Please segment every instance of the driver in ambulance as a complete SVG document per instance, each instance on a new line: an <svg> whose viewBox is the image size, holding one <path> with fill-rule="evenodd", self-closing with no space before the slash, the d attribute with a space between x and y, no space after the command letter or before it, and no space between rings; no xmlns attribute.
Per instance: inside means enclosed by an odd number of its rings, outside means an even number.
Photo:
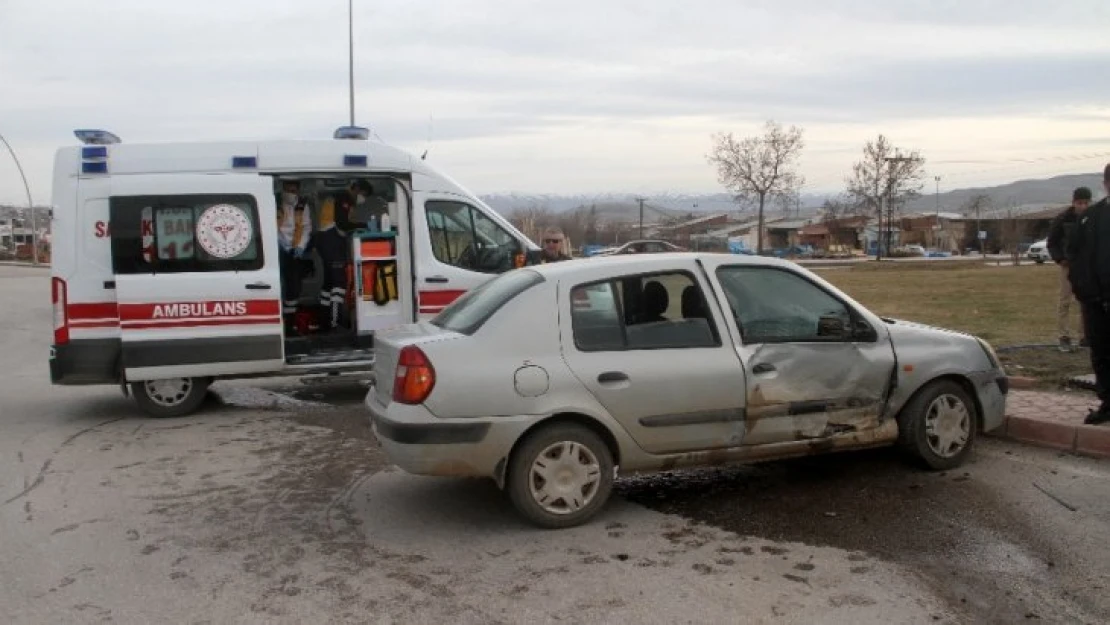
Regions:
<svg viewBox="0 0 1110 625"><path fill-rule="evenodd" d="M280 255L280 270L282 281L283 316L287 333L291 331L302 288L302 267L301 260L308 245L312 230L311 223L311 215L305 198L299 195L300 185L298 181L287 180L282 182L282 192L277 214L277 220Z"/></svg>

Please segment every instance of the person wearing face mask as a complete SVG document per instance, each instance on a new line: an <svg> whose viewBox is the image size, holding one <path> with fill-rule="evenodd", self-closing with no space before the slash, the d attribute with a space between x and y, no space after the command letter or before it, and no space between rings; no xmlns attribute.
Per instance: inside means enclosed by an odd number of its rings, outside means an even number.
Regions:
<svg viewBox="0 0 1110 625"><path fill-rule="evenodd" d="M288 180L283 182L281 200L277 213L280 270L282 282L283 317L288 331L292 326L293 317L296 312L303 281L301 260L305 255L311 233L311 215L307 207L307 201L299 195L300 186L298 181Z"/></svg>
<svg viewBox="0 0 1110 625"><path fill-rule="evenodd" d="M340 327L340 312L346 300L347 272L350 250L349 234L355 230L368 228L366 223L353 221L350 216L359 203L365 203L367 198L374 192L369 182L360 180L352 183L347 189L337 192L323 203L320 213L318 230L315 236L315 247L320 254L324 267L324 272L319 301L326 317L321 326L333 331Z"/></svg>

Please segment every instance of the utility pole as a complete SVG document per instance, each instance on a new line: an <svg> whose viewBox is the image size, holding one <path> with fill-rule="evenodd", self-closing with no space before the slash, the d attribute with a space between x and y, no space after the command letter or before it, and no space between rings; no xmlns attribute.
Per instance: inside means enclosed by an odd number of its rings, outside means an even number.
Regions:
<svg viewBox="0 0 1110 625"><path fill-rule="evenodd" d="M896 154L894 157L885 157L885 161L889 164L889 169L886 187L888 217L887 222L888 231L887 235L888 254L892 236L893 217L894 207L893 203L894 169L894 164L911 161L913 158L900 156Z"/></svg>
<svg viewBox="0 0 1110 625"><path fill-rule="evenodd" d="M985 240L982 235L980 212L981 208L981 202L976 202L976 233L977 247L985 263L986 257L984 245Z"/></svg>
<svg viewBox="0 0 1110 625"><path fill-rule="evenodd" d="M353 49L353 0L348 0L349 18L349 104L350 126L355 126L355 98L354 94Z"/></svg>
<svg viewBox="0 0 1110 625"><path fill-rule="evenodd" d="M940 210L939 195L939 183L942 177L937 174L934 178L936 185L936 194L935 192L936 204L935 229L934 246L939 241L941 228L941 224L939 214Z"/></svg>
<svg viewBox="0 0 1110 625"><path fill-rule="evenodd" d="M644 206L645 198L636 198L639 204L639 238L642 239L644 238Z"/></svg>
<svg viewBox="0 0 1110 625"><path fill-rule="evenodd" d="M28 206L30 211L31 227L32 233L31 237L32 257L32 263L38 266L39 262L37 232L37 219L30 189L23 169L19 160L16 155L15 151L4 137L0 134L0 141L4 144L15 163L26 193ZM13 229L13 242L14 240L14 227Z"/></svg>

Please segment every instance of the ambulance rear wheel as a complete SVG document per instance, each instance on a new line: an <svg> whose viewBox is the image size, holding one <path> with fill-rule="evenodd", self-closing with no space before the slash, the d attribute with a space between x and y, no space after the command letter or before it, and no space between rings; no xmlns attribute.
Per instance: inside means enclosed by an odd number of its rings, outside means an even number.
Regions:
<svg viewBox="0 0 1110 625"><path fill-rule="evenodd" d="M131 384L132 393L139 407L150 416L157 418L185 416L197 410L205 399L210 381L204 378L173 378L169 379L138 381Z"/></svg>

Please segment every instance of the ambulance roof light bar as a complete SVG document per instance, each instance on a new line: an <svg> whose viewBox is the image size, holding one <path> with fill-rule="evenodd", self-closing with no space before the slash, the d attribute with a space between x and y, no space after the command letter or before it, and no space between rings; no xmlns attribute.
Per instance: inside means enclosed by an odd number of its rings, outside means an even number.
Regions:
<svg viewBox="0 0 1110 625"><path fill-rule="evenodd" d="M370 136L370 132L368 128L357 126L343 126L335 130L334 139L343 139L368 140Z"/></svg>
<svg viewBox="0 0 1110 625"><path fill-rule="evenodd" d="M75 136L83 143L87 145L108 145L121 143L120 137L108 131L96 129L79 129L74 131Z"/></svg>

